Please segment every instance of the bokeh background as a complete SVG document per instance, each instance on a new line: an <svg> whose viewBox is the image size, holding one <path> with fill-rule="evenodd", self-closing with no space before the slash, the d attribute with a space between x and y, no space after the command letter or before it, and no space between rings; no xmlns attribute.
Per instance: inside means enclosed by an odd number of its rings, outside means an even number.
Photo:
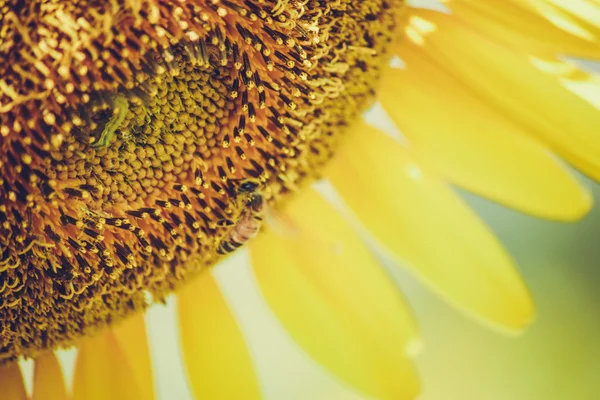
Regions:
<svg viewBox="0 0 600 400"><path fill-rule="evenodd" d="M513 256L532 292L537 306L537 318L524 334L516 337L509 337L484 328L455 311L416 282L407 274L400 274L398 280L418 318L425 345L417 360L423 379L424 391L421 400L568 400L600 400L600 207L596 206L584 220L575 224L549 222L526 216L468 194L464 194L465 199L489 225ZM600 186L587 181L596 199L600 198Z"/></svg>

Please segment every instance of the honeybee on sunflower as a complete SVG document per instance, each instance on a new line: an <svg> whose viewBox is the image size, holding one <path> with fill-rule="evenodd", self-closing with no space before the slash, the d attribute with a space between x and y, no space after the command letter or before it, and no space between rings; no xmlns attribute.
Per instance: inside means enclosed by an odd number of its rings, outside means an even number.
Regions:
<svg viewBox="0 0 600 400"><path fill-rule="evenodd" d="M542 56L573 49L577 56L597 56L597 41L556 25L531 3L508 2L494 11L491 2L447 1L452 14L409 7L405 0L231 0L13 1L0 2L0 327L0 382L10 382L18 396L22 391L16 359L36 358L34 393L65 393L62 381L59 365L52 351L78 344L74 398L110 398L109 381L122 398L154 398L142 313L153 302L163 302L177 290L181 344L192 389L196 398L261 398L251 355L210 267L255 235L263 205L280 211L295 224L296 234L280 234L268 228L249 243L254 275L272 309L294 338L316 361L362 392L378 398L413 398L419 389L406 347L417 338L412 318L397 291L345 220L309 186L316 178L328 178L362 222L391 252L414 267L448 297L473 314L510 329L522 329L533 315L529 294L501 247L445 184L447 180L537 215L560 219L576 218L589 209L589 195L544 152L546 145L587 172L596 172L595 147L568 145L557 132L561 124L540 124L524 115L506 118L513 111L444 51L445 37L455 37L480 49L493 42L500 56L553 89L556 101L567 102L584 135L589 122L599 119L588 103L559 85L559 73L588 75L574 68L541 71ZM496 174L501 190L491 189L484 171L496 171L498 157L489 157L479 175L470 172L470 157L443 156L428 134L439 128L432 119L407 111L405 127L402 108L440 100L428 89L448 84L463 104L481 108L469 127L447 122L459 146L486 120L501 121L490 132L511 131L502 151L515 147L536 155L533 172L522 175L522 182L537 182L529 188L511 184L511 171ZM360 114L373 104L382 78L380 101L410 140L410 149L360 121ZM516 40L518 32L497 36L492 26L478 23L496 12L521 23L531 17L537 30L528 42ZM462 231L439 257L427 251L434 233L422 231L438 224L447 232ZM475 276L467 286L447 277L439 263L460 264L463 256L472 260L465 271ZM550 191L541 177L551 176L565 194L548 202L541 201ZM415 217L427 203L440 214L418 229ZM225 366L203 355L221 348L235 360ZM574 23L596 34L597 27L577 13ZM547 99L531 112L545 113L560 106ZM408 63L405 69L390 68L389 59L398 54ZM446 65L426 52L428 42L449 60ZM300 322L292 317L303 303L314 306ZM540 56L532 71L519 63L532 54ZM500 264L490 280L484 277L489 259ZM446 75L464 77L474 80L453 84ZM224 381L225 372L237 376L236 385ZM252 221L252 235L239 234ZM569 14L570 8L541 2ZM495 29L508 29L500 18Z"/></svg>

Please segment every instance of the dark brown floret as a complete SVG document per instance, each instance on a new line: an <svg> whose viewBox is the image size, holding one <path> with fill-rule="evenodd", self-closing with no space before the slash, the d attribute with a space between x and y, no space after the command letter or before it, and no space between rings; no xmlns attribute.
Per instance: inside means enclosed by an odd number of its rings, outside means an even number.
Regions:
<svg viewBox="0 0 600 400"><path fill-rule="evenodd" d="M265 199L274 207L305 183L318 176L319 167L329 159L345 127L369 104L403 0L277 0L189 0L128 0L121 2L86 1L56 2L43 0L0 2L0 292L0 364L20 356L34 356L45 349L66 345L147 306L146 291L158 301L189 277L218 261L218 240L242 211L234 198L239 182L251 177L263 182Z"/></svg>

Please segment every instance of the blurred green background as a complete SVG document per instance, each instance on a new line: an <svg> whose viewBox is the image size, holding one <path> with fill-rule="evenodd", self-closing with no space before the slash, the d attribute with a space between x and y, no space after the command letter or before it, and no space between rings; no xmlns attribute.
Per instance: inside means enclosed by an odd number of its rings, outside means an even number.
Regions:
<svg viewBox="0 0 600 400"><path fill-rule="evenodd" d="M409 275L403 273L399 280L419 322L424 342L424 348L417 360L423 382L423 394L421 400L561 400L600 400L600 277L600 207L596 207L584 220L573 224L544 221L515 212L464 192L465 199L489 225L516 261L533 294L537 307L537 318L525 333L516 337L509 337L487 329L460 314L427 290ZM595 199L600 199L600 186L584 181L594 192Z"/></svg>

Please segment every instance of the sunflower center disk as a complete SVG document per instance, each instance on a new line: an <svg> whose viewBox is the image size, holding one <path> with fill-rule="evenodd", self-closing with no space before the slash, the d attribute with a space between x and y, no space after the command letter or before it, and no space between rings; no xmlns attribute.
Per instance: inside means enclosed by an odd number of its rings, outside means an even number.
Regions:
<svg viewBox="0 0 600 400"><path fill-rule="evenodd" d="M27 9L8 10L0 34L0 58L11 61L0 66L0 230L0 363L68 344L147 306L145 290L159 300L191 276L219 260L219 243L248 207L238 199L240 184L249 178L260 184L265 201L275 207L289 193L318 174L319 167L328 160L345 127L362 111L372 97L403 0L271 2L255 1L188 2L183 9L166 1L147 2L140 8L92 8L84 2L57 5L38 0Z"/></svg>

